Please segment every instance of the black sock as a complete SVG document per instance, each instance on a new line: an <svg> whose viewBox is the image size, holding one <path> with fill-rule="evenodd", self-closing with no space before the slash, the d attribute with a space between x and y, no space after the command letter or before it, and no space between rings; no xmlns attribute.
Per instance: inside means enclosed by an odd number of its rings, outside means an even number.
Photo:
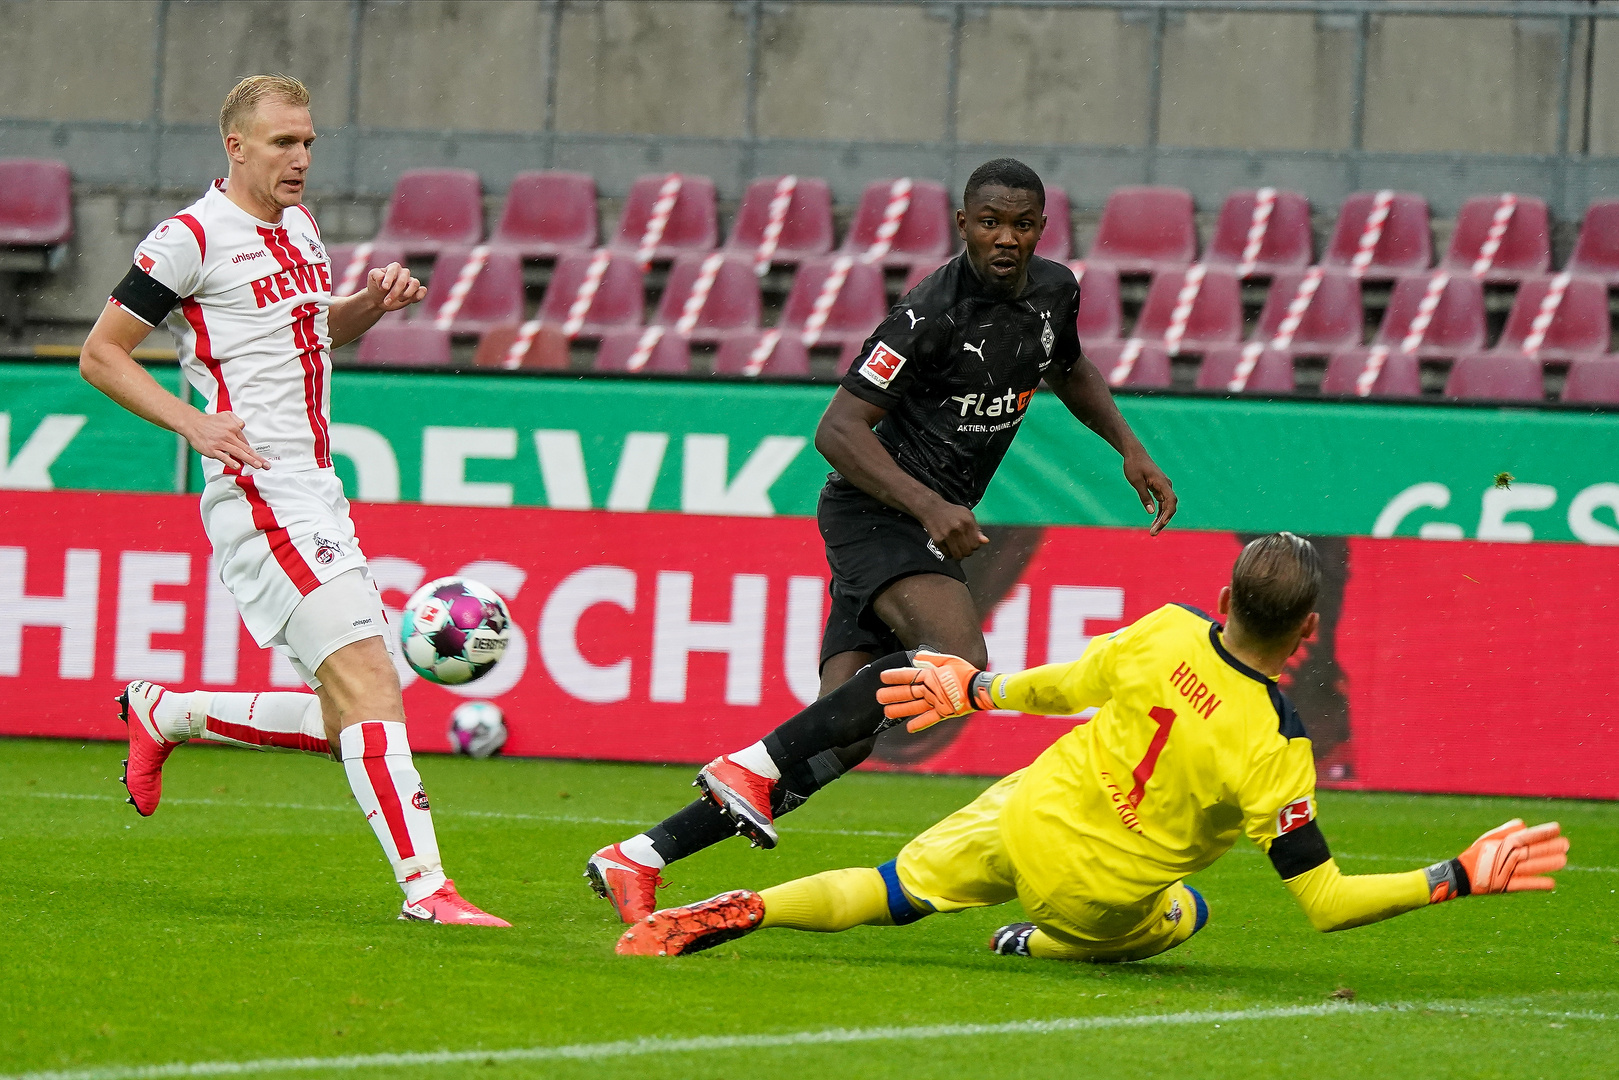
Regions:
<svg viewBox="0 0 1619 1080"><path fill-rule="evenodd" d="M786 721L764 737L763 744L784 776L823 752L855 745L873 737L887 725L882 706L876 701L876 692L882 685L880 672L894 668L909 666L910 660L903 650L875 660L861 669L844 684Z"/></svg>
<svg viewBox="0 0 1619 1080"><path fill-rule="evenodd" d="M646 831L654 848L667 864L675 862L737 834L736 825L707 797L695 800L687 806Z"/></svg>
<svg viewBox="0 0 1619 1080"><path fill-rule="evenodd" d="M871 752L875 742L873 737L852 746L824 751L803 763L794 765L783 773L772 792L772 815L778 817L802 805L810 796L862 762Z"/></svg>

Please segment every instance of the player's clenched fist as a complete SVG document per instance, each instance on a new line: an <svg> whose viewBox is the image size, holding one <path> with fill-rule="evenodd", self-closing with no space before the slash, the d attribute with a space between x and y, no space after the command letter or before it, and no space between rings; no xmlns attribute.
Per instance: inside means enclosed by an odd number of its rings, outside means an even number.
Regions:
<svg viewBox="0 0 1619 1080"><path fill-rule="evenodd" d="M907 730L915 734L943 720L991 708L988 690L991 676L978 670L961 657L918 650L911 656L913 667L889 669L879 674L884 686L877 691L877 699L884 707L885 716L892 720L908 719Z"/></svg>
<svg viewBox="0 0 1619 1080"><path fill-rule="evenodd" d="M1569 841L1560 835L1560 826L1556 821L1527 828L1521 819L1513 819L1483 835L1457 858L1428 869L1433 903L1462 896L1536 890L1548 891L1555 888L1555 880L1545 875L1565 867Z"/></svg>
<svg viewBox="0 0 1619 1080"><path fill-rule="evenodd" d="M369 301L384 311L396 311L425 299L426 286L412 275L409 270L398 263L391 263L385 268L374 268L369 271L367 288Z"/></svg>

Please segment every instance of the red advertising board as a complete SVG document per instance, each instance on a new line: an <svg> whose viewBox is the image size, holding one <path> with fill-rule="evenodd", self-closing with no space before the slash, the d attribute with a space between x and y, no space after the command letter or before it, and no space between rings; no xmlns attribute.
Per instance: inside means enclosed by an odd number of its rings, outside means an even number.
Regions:
<svg viewBox="0 0 1619 1080"><path fill-rule="evenodd" d="M486 679L454 691L411 678L405 693L413 745L439 751L449 710L467 696L498 701L510 724L509 755L694 763L754 740L813 698L827 580L816 525L806 519L357 504L353 516L386 602L397 607L422 580L453 573L477 578L506 596L518 630L506 657ZM1283 677L1315 739L1324 781L1384 789L1619 798L1619 722L1598 705L1598 681L1619 649L1613 552L1584 546L1323 538L1329 568L1321 632ZM212 573L194 496L5 492L0 505L0 734L121 738L110 700L124 681L141 676L179 688L262 690L299 687L289 667L253 644ZM1210 608L1244 538L1230 533L1059 528L993 528L991 547L968 562L974 596L985 611L992 666L1009 669L1074 658L1089 640L1172 600ZM873 767L993 775L1019 768L1077 720L989 713L914 736L885 734Z"/></svg>

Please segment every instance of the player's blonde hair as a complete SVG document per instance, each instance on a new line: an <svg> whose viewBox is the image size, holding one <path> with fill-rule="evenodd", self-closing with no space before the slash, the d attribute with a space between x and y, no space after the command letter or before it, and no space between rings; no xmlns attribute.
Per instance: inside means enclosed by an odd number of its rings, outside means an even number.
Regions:
<svg viewBox="0 0 1619 1080"><path fill-rule="evenodd" d="M263 101L277 100L306 109L311 101L309 91L301 81L285 74L273 73L248 76L239 81L226 96L220 112L220 127L222 138L234 131L241 133L241 124L254 113Z"/></svg>
<svg viewBox="0 0 1619 1080"><path fill-rule="evenodd" d="M1314 608L1322 584L1323 570L1320 555L1308 540L1286 531L1257 538L1246 545L1233 568L1231 610L1245 631L1262 641L1279 641L1295 631Z"/></svg>

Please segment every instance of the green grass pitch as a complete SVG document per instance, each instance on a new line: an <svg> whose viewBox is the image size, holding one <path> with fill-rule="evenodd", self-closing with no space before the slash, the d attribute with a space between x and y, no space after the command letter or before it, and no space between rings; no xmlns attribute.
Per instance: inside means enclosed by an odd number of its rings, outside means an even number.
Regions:
<svg viewBox="0 0 1619 1080"><path fill-rule="evenodd" d="M1313 932L1264 859L1247 843L1193 881L1211 903L1211 925L1181 949L1137 965L1098 967L995 957L984 948L990 930L1021 915L1016 906L826 936L774 930L676 961L617 957L611 950L620 928L579 876L588 853L677 807L691 795L689 768L421 757L447 868L470 899L516 924L510 932L397 923L400 896L336 766L306 757L185 748L171 758L161 810L143 821L121 799L118 745L0 740L0 1080L40 1074L96 1080L166 1076L413 1077L1102 1076L1136 1078L1613 1077L1619 1069L1619 807L1592 803L1323 793L1322 826L1348 872L1406 869L1448 855L1510 816L1561 821L1574 846L1557 892L1468 900L1331 936ZM890 858L906 838L972 798L982 781L858 773L783 822L783 846L767 854L735 840L675 867L665 904Z"/></svg>

